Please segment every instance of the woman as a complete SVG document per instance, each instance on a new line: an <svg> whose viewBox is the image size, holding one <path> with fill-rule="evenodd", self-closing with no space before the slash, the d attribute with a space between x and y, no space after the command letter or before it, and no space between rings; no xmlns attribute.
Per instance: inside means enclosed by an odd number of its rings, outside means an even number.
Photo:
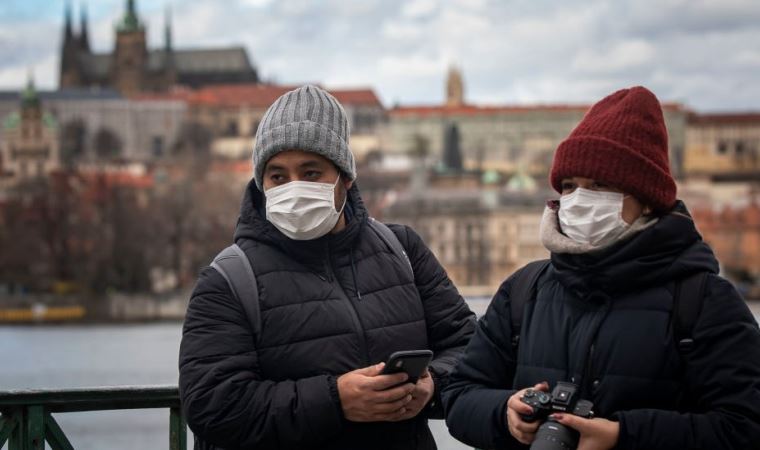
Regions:
<svg viewBox="0 0 760 450"><path fill-rule="evenodd" d="M535 297L525 303L518 350L512 346L511 296L517 274L506 280L498 290L443 395L447 423L453 435L466 443L487 448L520 448L534 441L541 421L525 420L535 410L522 400L527 388L547 392L559 382L575 383L581 398L593 402L594 419L556 411L549 419L577 432L579 449L744 449L760 447L760 330L745 303L730 283L718 275L718 263L709 247L704 243L683 203L676 200L676 186L669 170L667 134L660 105L654 94L641 86L617 91L594 105L556 152L551 172L551 184L562 196L545 209L540 231L543 244L551 253L551 261L536 282ZM675 292L683 279L706 272L700 312L693 327L693 345L689 351L679 349L672 326Z"/></svg>

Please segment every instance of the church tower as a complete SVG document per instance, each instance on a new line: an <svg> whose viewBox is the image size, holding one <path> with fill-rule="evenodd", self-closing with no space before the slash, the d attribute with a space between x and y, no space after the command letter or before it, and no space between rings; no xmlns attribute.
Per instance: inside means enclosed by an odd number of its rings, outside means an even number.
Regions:
<svg viewBox="0 0 760 450"><path fill-rule="evenodd" d="M88 28L87 13L85 4L82 4L81 7L80 25L80 29L79 46L82 51L89 53L90 51L89 37Z"/></svg>
<svg viewBox="0 0 760 450"><path fill-rule="evenodd" d="M446 86L446 106L453 107L464 105L464 89L462 76L460 71L452 65L449 69Z"/></svg>
<svg viewBox="0 0 760 450"><path fill-rule="evenodd" d="M116 47L113 55L111 77L113 86L121 93L127 95L138 93L144 89L147 61L146 31L144 26L140 22L136 13L134 0L127 0L127 6L123 19L117 24L116 35Z"/></svg>
<svg viewBox="0 0 760 450"><path fill-rule="evenodd" d="M65 8L65 20L63 40L60 63L59 84L61 88L80 86L83 82L79 60L79 39L75 35L72 27L71 10L70 3L67 2Z"/></svg>

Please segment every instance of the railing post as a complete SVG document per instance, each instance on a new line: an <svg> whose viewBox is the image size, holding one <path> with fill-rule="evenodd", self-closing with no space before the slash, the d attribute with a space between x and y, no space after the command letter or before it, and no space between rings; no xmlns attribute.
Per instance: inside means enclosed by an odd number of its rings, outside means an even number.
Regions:
<svg viewBox="0 0 760 450"><path fill-rule="evenodd" d="M28 429L27 436L27 440L25 444L25 450L45 450L45 421L44 406L39 405L28 406L27 413L27 423Z"/></svg>
<svg viewBox="0 0 760 450"><path fill-rule="evenodd" d="M187 446L187 439L186 424L180 408L172 407L174 408L170 408L170 450L186 450Z"/></svg>
<svg viewBox="0 0 760 450"><path fill-rule="evenodd" d="M10 410L10 418L15 424L12 430L8 444L9 450L25 450L25 444L27 432L27 423L25 419L26 411L24 407L18 407Z"/></svg>

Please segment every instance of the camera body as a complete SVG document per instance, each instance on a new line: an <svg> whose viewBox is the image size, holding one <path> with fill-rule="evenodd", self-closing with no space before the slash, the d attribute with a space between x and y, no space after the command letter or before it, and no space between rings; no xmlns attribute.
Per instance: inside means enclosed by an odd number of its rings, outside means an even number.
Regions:
<svg viewBox="0 0 760 450"><path fill-rule="evenodd" d="M551 394L541 391L536 391L532 389L528 389L521 399L523 403L527 404L533 408L533 413L529 415L522 415L523 420L527 422L533 422L537 420L545 420L551 413L556 412L569 413L586 418L593 418L593 402L578 399L578 386L572 383L566 382L558 382Z"/></svg>
<svg viewBox="0 0 760 450"><path fill-rule="evenodd" d="M578 386L568 382L558 382L550 394L545 392L528 389L520 400L533 408L532 414L526 415L521 415L525 422L546 421L539 427L534 441L530 447L534 450L553 450L576 449L579 436L577 432L549 418L550 414L557 412L573 414L585 418L593 418L593 402L579 399Z"/></svg>

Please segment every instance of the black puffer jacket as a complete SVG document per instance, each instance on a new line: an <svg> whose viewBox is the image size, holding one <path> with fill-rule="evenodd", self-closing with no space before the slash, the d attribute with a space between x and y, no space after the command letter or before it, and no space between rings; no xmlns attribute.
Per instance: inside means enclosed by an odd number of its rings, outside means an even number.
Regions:
<svg viewBox="0 0 760 450"><path fill-rule="evenodd" d="M262 331L255 344L248 318L221 275L210 267L203 270L193 293L186 316L180 352L180 393L186 420L197 437L196 448L289 449L432 449L436 447L426 421L432 415L442 418L439 393L474 330L476 320L434 256L410 228L390 226L407 250L415 275L413 280L404 264L367 224L367 214L355 185L349 192L349 221L343 231L310 241L295 241L284 236L262 216L264 199L253 183L249 184L234 239L249 256L258 282ZM415 419L394 423L352 423L343 418L336 383L337 375L383 361L394 351L427 348L435 351L431 369L437 392L429 407Z"/></svg>
<svg viewBox="0 0 760 450"><path fill-rule="evenodd" d="M506 401L515 391L547 380L552 388L557 381L573 381L580 385L584 396L594 402L597 416L620 421L619 449L747 449L760 447L760 333L755 319L730 283L716 275L718 265L710 249L702 240L682 203L672 212L628 242L621 243L596 256L586 255L552 254L552 263L539 281L536 300L526 308L517 361L511 347L510 296L512 277L500 287L443 395L448 424L453 435L466 443L489 448L525 448L511 436L506 426ZM671 327L674 281L699 271L710 271L701 313L694 328L694 348L682 362Z"/></svg>

